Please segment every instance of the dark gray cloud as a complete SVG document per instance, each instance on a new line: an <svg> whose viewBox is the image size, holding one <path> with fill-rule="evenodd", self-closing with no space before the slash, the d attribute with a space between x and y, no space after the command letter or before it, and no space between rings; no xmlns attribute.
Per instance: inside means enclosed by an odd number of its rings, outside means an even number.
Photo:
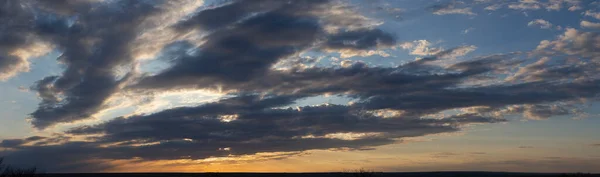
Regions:
<svg viewBox="0 0 600 177"><path fill-rule="evenodd" d="M15 152L8 154L7 159L20 159L24 161L35 156L39 157L65 159L66 163L74 160L99 158L112 160L140 158L146 160L201 159L212 157L224 157L230 155L249 155L261 152L288 152L321 149L339 148L360 149L394 143L401 138L421 136L429 134L458 131L461 125L473 123L486 123L501 122L506 120L475 115L461 115L439 119L408 119L400 117L385 118L366 113L362 110L350 106L336 105L305 106L296 109L292 108L280 109L273 108L292 104L295 97L283 96L268 96L263 98L259 95L248 95L226 99L197 107L169 109L155 114L134 116L126 118L117 118L101 124L76 128L66 132L72 135L84 135L103 134L103 136L92 138L90 142L69 142L65 144L40 146L11 146ZM41 165L53 171L59 171L70 165L53 162L36 161ZM235 114L235 119L231 121L223 121L221 116ZM224 152L223 148L229 148Z"/></svg>
<svg viewBox="0 0 600 177"><path fill-rule="evenodd" d="M0 80L5 80L12 77L17 73L27 70L28 66L26 62L27 58L24 58L11 54L15 49L23 48L32 43L31 28L31 22L33 18L33 15L20 5L20 2L16 0L8 0L0 2L0 76Z"/></svg>
<svg viewBox="0 0 600 177"><path fill-rule="evenodd" d="M207 42L200 47L201 53L197 56L180 56L172 67L155 75L145 77L133 88L168 89L179 87L201 87L208 88L220 85L235 85L253 83L259 79L269 82L265 77L269 76L271 66L286 58L315 46L317 42L325 40L324 45L315 47L323 49L332 50L348 49L358 51L381 47L390 47L395 44L394 36L377 29L346 31L329 36L325 33L322 25L314 11L322 10L321 6L328 5L329 1L296 1L288 3L281 3L281 1L260 1L248 4L248 1L237 1L231 4L200 12L175 27L179 29L196 28L216 30L205 38ZM214 20L211 15L228 17L220 20Z"/></svg>
<svg viewBox="0 0 600 177"><path fill-rule="evenodd" d="M115 67L129 64L132 60L129 51L130 44L138 34L138 25L148 16L158 11L157 4L141 1L118 1L110 3L105 3L81 5L70 1L61 1L52 3L46 2L41 4L49 8L56 8L60 11L67 9L77 10L81 7L94 7L94 10L84 8L85 14L79 11L71 27L66 22L68 18L61 18L55 14L47 14L49 20L41 21L36 24L37 33L45 39L55 44L62 53L58 60L66 65L65 71L59 77L47 77L31 88L39 92L42 101L38 109L31 114L34 127L42 129L58 123L71 122L88 118L103 108L105 100L117 90L120 83L127 79L127 77L119 79L114 71ZM125 11L119 10L118 8L128 9Z"/></svg>
<svg viewBox="0 0 600 177"><path fill-rule="evenodd" d="M390 47L396 43L395 39L392 35L382 31L383 30L376 29L372 30L361 30L345 32L339 34L335 34L329 37L325 43L324 48L337 50L341 49L364 50L369 49L380 46L385 47Z"/></svg>
<svg viewBox="0 0 600 177"><path fill-rule="evenodd" d="M114 69L132 64L131 47L142 29L141 22L153 15L162 12L161 1L113 1L96 4L90 2L65 0L35 3L43 14L25 32L54 45L62 54L58 60L66 65L64 72L57 76L44 77L32 86L42 100L37 110L32 113L34 127L42 129L60 123L68 123L88 118L104 108L107 99L122 89L139 93L147 91L161 91L180 88L221 89L231 93L218 101L196 106L167 109L151 114L116 118L94 125L81 126L53 136L3 140L0 146L6 149L7 160L23 163L30 162L52 172L86 170L100 170L112 167L108 164L94 165L103 160L152 160L201 159L234 155L250 155L262 152L292 152L319 149L338 149L367 150L373 147L400 142L403 138L458 131L467 124L506 122L500 114L519 113L539 119L560 115L572 114L570 107L557 104L582 99L596 98L600 90L600 83L595 73L597 65L577 65L567 61L551 63L532 61L519 52L478 57L443 66L433 65L434 61L450 58L454 53L475 46L464 46L440 52L435 55L402 65L389 67L375 67L359 62L341 67L293 67L287 70L273 70L272 66L305 51L328 52L363 51L393 47L397 40L394 35L376 28L342 29L334 33L327 30L323 14L332 1L234 1L192 14L168 29L180 35L201 31L205 34L202 45L194 46L192 41L178 40L162 49L161 59L170 59L172 66L154 74L146 74L137 78L134 72L119 76ZM564 39L544 42L535 51L541 55L549 55L561 52L570 55L578 55L597 60L594 43L597 33L576 33L575 41ZM300 100L327 94L356 99L352 105L319 105L290 107ZM3 43L0 47L1 52L28 45L17 30L4 36L11 43ZM459 3L430 7L433 12L442 14L459 13L472 15L469 8L455 8ZM24 60L8 56L0 59L0 68L11 68ZM520 67L512 79L498 79L492 84L472 84L468 82L486 81L510 74ZM469 108L475 110L452 115L439 115L442 111ZM23 18L30 18L25 11L0 11L16 17L24 13ZM4 3L3 9L15 4ZM188 54L189 50L196 50L197 54ZM76 140L87 135L86 141Z"/></svg>
<svg viewBox="0 0 600 177"><path fill-rule="evenodd" d="M17 147L23 145L27 143L43 140L47 139L47 137L37 136L33 136L23 139L5 139L1 141L0 142L0 147L11 148Z"/></svg>
<svg viewBox="0 0 600 177"><path fill-rule="evenodd" d="M260 0L256 1L233 1L233 2L216 8L204 10L199 12L190 18L176 25L176 29L183 30L200 29L209 31L213 30L217 30L224 27L233 25L237 22L241 21L245 18L249 18L253 13L264 11L270 11L284 6L287 2L270 0ZM313 3L321 3L316 1Z"/></svg>

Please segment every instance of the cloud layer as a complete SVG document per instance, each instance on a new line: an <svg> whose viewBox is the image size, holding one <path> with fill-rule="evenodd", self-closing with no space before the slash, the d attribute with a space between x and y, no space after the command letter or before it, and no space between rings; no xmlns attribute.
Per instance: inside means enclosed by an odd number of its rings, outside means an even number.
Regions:
<svg viewBox="0 0 600 177"><path fill-rule="evenodd" d="M0 146L6 150L7 160L36 164L53 172L70 171L97 171L111 168L110 163L103 165L94 164L116 160L138 160L142 161L187 159L196 160L219 157L236 157L261 153L291 153L312 150L340 149L361 150L400 142L405 138L460 131L465 125L507 122L505 116L520 115L529 119L539 119L579 113L581 100L595 100L600 90L598 67L600 63L599 34L568 28L556 39L543 41L532 51L470 57L466 55L478 49L472 44L447 49L432 47L428 40L406 41L378 26L375 22L348 9L339 8L343 2L322 0L281 1L277 0L233 1L212 6L201 6L163 26L161 20L173 18L173 9L183 8L190 2L183 1L6 1L2 6L10 16L32 24L19 24L0 16L4 32L0 38L10 42L0 45L0 79L7 79L27 69L27 59L48 51L44 45L62 53L58 60L66 67L61 74L40 79L31 88L41 99L39 106L31 115L33 127L43 130L56 125L94 119L94 115L108 108L107 102L114 96L123 92L144 94L186 89L220 92L228 94L216 101L196 106L171 108L154 113L116 117L94 125L79 126L55 135L3 140ZM355 60L346 60L341 66L305 66L318 60L294 60L308 53L323 55L334 54L346 58L370 56L376 51L395 50L399 48L407 50L408 54L423 57L403 64L391 66L375 66ZM454 2L426 8L436 15L457 14L475 16L470 7L463 7L463 3ZM332 95L350 99L353 103L297 106L303 99ZM139 55L144 53L166 63L165 69L155 72L141 72ZM568 2L546 3L523 2L508 4L511 9L559 9L562 4L578 4ZM529 24L549 28L553 25L539 18ZM277 63L292 63L288 69L277 68ZM582 22L580 26L594 28L594 24ZM155 48L158 52L153 55L147 53ZM583 57L575 62L569 57ZM27 5L35 10L24 10Z"/></svg>

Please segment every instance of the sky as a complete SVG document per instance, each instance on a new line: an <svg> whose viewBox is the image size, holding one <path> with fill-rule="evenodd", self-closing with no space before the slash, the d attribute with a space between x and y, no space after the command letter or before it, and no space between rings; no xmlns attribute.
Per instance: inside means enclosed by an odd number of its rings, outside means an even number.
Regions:
<svg viewBox="0 0 600 177"><path fill-rule="evenodd" d="M600 2L591 0L238 0L2 0L0 4L0 153L7 163L19 166L35 166L44 172L319 172L344 171L363 168L378 171L501 171L526 172L600 172L600 107L596 104L599 100L600 84Z"/></svg>

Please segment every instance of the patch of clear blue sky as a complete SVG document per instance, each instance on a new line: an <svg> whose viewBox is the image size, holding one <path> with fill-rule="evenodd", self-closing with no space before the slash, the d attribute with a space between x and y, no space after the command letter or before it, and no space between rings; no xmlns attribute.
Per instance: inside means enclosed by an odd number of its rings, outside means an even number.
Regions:
<svg viewBox="0 0 600 177"><path fill-rule="evenodd" d="M19 137L30 132L30 126L26 119L37 107L40 100L34 91L22 90L20 87L27 89L37 81L47 76L55 75L59 75L63 69L55 59L61 54L57 51L53 51L46 55L38 58L30 59L30 72L26 72L20 73L16 76L4 82L0 82L0 92L2 96L0 98L0 111L0 139L11 137Z"/></svg>
<svg viewBox="0 0 600 177"><path fill-rule="evenodd" d="M572 12L563 7L560 11L548 11L545 9L527 11L528 17L523 14L524 11L504 8L493 11L482 10L487 5L464 6L471 7L472 11L477 14L472 16L461 14L437 15L433 14L426 9L430 6L452 1L374 1L379 3L366 4L360 8L365 14L380 18L384 18L385 23L379 27L396 35L399 41L409 41L425 39L431 42L442 41L439 45L445 47L446 49L463 45L474 45L479 48L472 54L479 54L502 53L518 51L526 51L534 49L541 40L552 39L558 34L562 33L562 31L553 29L541 29L536 26L527 26L529 22L536 19L544 19L556 25L578 28L580 20L583 16L581 13L586 9L576 12ZM397 7L403 9L401 15L403 20L396 20L394 16L388 15L380 11L373 13L373 8L383 6L388 7ZM468 34L462 34L463 30L472 28ZM457 8L462 8L462 6L457 6Z"/></svg>

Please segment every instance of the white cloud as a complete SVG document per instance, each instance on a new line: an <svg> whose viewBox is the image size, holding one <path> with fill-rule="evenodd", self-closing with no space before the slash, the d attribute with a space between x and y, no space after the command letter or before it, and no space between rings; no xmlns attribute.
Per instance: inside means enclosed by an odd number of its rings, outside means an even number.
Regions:
<svg viewBox="0 0 600 177"><path fill-rule="evenodd" d="M353 30L357 29L361 29L370 28L381 25L385 22L379 20L370 18L365 16L360 13L354 8L347 4L342 2L336 2L334 5L328 6L319 7L319 9L311 11L314 15L322 18L324 27L325 30L330 33L334 33L338 32L343 29Z"/></svg>
<svg viewBox="0 0 600 177"><path fill-rule="evenodd" d="M592 59L593 62L600 63L600 47L596 44L600 43L600 34L592 32L581 32L576 29L572 28L567 28L564 33L565 34L559 35L557 39L552 41L546 40L540 42L535 51L536 54L550 55L552 56L556 55L560 55L567 54L565 55L575 56Z"/></svg>
<svg viewBox="0 0 600 177"><path fill-rule="evenodd" d="M537 0L520 0L520 1L513 3L512 3L507 6L511 9L522 10L536 10L544 8L545 9L549 11L557 11L561 10L563 6L568 6L570 11L573 11L581 9L580 4L580 0L555 0L541 1L541 2Z"/></svg>
<svg viewBox="0 0 600 177"><path fill-rule="evenodd" d="M443 60L430 61L429 65L430 64L436 65L445 66L454 62L459 57L464 56L478 48L474 45L467 45L461 46L447 50L441 47L433 47L431 42L424 40L416 40L411 42L405 42L398 45L398 48L401 48L405 50L408 50L410 55L419 56L417 57L435 56L439 59L445 59Z"/></svg>
<svg viewBox="0 0 600 177"><path fill-rule="evenodd" d="M467 34L475 29L476 28L471 28L473 27L469 28L468 28L462 31L462 34Z"/></svg>
<svg viewBox="0 0 600 177"><path fill-rule="evenodd" d="M589 16L593 17L597 19L600 19L600 13L598 12L593 12L588 10L588 12L587 10L584 14L585 16Z"/></svg>
<svg viewBox="0 0 600 177"><path fill-rule="evenodd" d="M575 6L571 6L571 7L567 9L570 11L575 11L583 9L582 8L582 7L578 5L573 5Z"/></svg>
<svg viewBox="0 0 600 177"><path fill-rule="evenodd" d="M469 53L477 49L478 48L474 45L470 45L466 46L461 46L452 50L451 52L443 55L442 58L447 58L454 59L461 56L464 56Z"/></svg>
<svg viewBox="0 0 600 177"><path fill-rule="evenodd" d="M462 2L453 2L455 3L443 4L445 5L440 5L433 7L433 14L440 15L456 14L471 15L478 15L474 13L473 13L470 7L460 8L456 8L455 5L458 4L465 4Z"/></svg>
<svg viewBox="0 0 600 177"><path fill-rule="evenodd" d="M444 49L431 47L430 48L431 44L429 41L425 40L417 40L410 43L405 43L401 44L401 47L404 49L412 49L410 53L412 55L423 56L427 56L434 55L442 51Z"/></svg>
<svg viewBox="0 0 600 177"><path fill-rule="evenodd" d="M455 14L475 15L477 15L471 11L471 8L458 8L456 9L446 9L434 12L434 14L438 15Z"/></svg>
<svg viewBox="0 0 600 177"><path fill-rule="evenodd" d="M349 58L358 56L359 57L364 57L373 56L377 55L383 57L387 57L391 56L390 54L382 50L360 50L360 51L349 49L341 49L343 50L329 51L328 49L328 52L337 52L340 54L340 58Z"/></svg>
<svg viewBox="0 0 600 177"><path fill-rule="evenodd" d="M542 29L550 29L553 25L549 22L545 20L541 19L535 19L537 20L530 21L528 24L528 26L538 26Z"/></svg>
<svg viewBox="0 0 600 177"><path fill-rule="evenodd" d="M19 73L24 72L28 72L30 69L30 59L42 56L48 54L52 49L50 45L46 43L38 41L26 46L20 48L16 48L10 51L7 51L5 56L0 50L0 81L5 81L15 76ZM34 40L33 38L28 40Z"/></svg>
<svg viewBox="0 0 600 177"><path fill-rule="evenodd" d="M499 9L502 8L503 5L501 4L493 4L495 5L491 5L484 8L485 10L494 11Z"/></svg>
<svg viewBox="0 0 600 177"><path fill-rule="evenodd" d="M541 7L540 3L535 0L521 0L517 3L516 3L508 5L508 8L512 9L521 10L536 10L541 8Z"/></svg>
<svg viewBox="0 0 600 177"><path fill-rule="evenodd" d="M580 25L582 26L580 27L589 28L596 29L600 29L600 23L596 23L587 21L583 20L585 21L581 21Z"/></svg>

